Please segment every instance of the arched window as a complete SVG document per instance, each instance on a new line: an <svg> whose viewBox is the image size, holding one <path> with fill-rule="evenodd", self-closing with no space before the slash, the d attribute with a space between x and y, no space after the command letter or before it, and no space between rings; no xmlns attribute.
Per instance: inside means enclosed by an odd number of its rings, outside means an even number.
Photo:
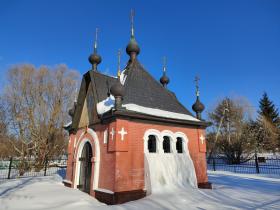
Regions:
<svg viewBox="0 0 280 210"><path fill-rule="evenodd" d="M181 137L177 137L176 146L177 153L183 153L183 141Z"/></svg>
<svg viewBox="0 0 280 210"><path fill-rule="evenodd" d="M156 153L156 137L153 135L149 135L148 144L148 149L149 153Z"/></svg>
<svg viewBox="0 0 280 210"><path fill-rule="evenodd" d="M164 153L170 153L171 152L170 147L170 138L168 136L164 136L163 139L164 139L163 142L163 147Z"/></svg>

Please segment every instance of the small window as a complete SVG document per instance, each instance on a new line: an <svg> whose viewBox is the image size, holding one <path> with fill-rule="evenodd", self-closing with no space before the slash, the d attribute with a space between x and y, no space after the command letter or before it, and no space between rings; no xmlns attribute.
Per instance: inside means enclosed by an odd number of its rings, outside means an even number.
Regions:
<svg viewBox="0 0 280 210"><path fill-rule="evenodd" d="M162 137L164 138L163 143L163 147L164 153L170 153L171 152L170 147L170 138L167 136Z"/></svg>
<svg viewBox="0 0 280 210"><path fill-rule="evenodd" d="M149 153L156 153L156 137L153 135L149 135L148 144L148 149Z"/></svg>
<svg viewBox="0 0 280 210"><path fill-rule="evenodd" d="M182 138L178 137L177 139L176 146L177 153L183 153L183 143Z"/></svg>

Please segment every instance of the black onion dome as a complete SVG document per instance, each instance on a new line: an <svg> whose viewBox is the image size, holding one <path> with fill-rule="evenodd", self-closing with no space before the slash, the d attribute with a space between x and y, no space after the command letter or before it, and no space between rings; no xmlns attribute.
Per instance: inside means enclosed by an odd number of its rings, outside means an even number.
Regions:
<svg viewBox="0 0 280 210"><path fill-rule="evenodd" d="M68 114L73 118L75 111L77 103L78 102L74 102L74 106L68 111Z"/></svg>
<svg viewBox="0 0 280 210"><path fill-rule="evenodd" d="M94 53L90 55L88 59L91 64L94 65L92 64L97 64L97 65L101 63L102 59L101 56L96 53Z"/></svg>
<svg viewBox="0 0 280 210"><path fill-rule="evenodd" d="M124 95L124 88L122 84L121 85L120 81L117 81L110 89L110 93L115 97L123 97Z"/></svg>
<svg viewBox="0 0 280 210"><path fill-rule="evenodd" d="M74 108L71 108L68 112L68 113L72 118L74 115Z"/></svg>
<svg viewBox="0 0 280 210"><path fill-rule="evenodd" d="M134 52L138 55L140 53L140 49L137 42L136 42L135 38L131 38L130 41L127 46L126 49L127 54L129 55L133 52Z"/></svg>
<svg viewBox="0 0 280 210"><path fill-rule="evenodd" d="M163 85L168 84L170 81L168 77L164 74L160 79L160 83Z"/></svg>
<svg viewBox="0 0 280 210"><path fill-rule="evenodd" d="M200 101L198 97L196 101L192 106L193 111L200 113L205 109L205 107Z"/></svg>

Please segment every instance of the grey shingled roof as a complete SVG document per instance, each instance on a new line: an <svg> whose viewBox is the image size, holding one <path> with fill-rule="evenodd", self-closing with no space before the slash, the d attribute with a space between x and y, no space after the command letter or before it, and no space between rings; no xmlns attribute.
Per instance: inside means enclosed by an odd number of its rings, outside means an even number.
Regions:
<svg viewBox="0 0 280 210"><path fill-rule="evenodd" d="M127 76L124 86L125 90L125 94L123 100L123 104L135 104L140 106L163 110L178 113L185 114L193 116L177 99L174 93L165 88L147 72L139 62L136 60L126 67L125 73ZM95 87L93 87L97 93L98 102L99 102L107 98L108 89L116 82L116 78L105 75L98 72L93 72L94 83Z"/></svg>
<svg viewBox="0 0 280 210"><path fill-rule="evenodd" d="M93 71L92 72L94 81L93 85L95 86L93 88L96 90L98 102L105 100L108 96L107 94L108 94L110 88L117 80L118 79L107 75L105 75L99 72Z"/></svg>
<svg viewBox="0 0 280 210"><path fill-rule="evenodd" d="M136 60L130 64L125 72L127 76L124 87L125 87L125 93L124 97L123 104L136 104L141 106L163 110L183 114L192 115L177 99L174 93L170 92L169 90L165 88L147 72L141 64Z"/></svg>

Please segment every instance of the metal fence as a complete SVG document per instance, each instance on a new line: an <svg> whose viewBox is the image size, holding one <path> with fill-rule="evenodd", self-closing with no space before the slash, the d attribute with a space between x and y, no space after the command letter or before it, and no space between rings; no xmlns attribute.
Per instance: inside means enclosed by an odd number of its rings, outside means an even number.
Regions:
<svg viewBox="0 0 280 210"><path fill-rule="evenodd" d="M228 171L237 173L252 174L258 174L256 173L265 174L273 174L280 175L280 158L272 158L258 157L257 159L253 158L243 163L237 164L231 164L228 160L228 159L221 157L217 157L209 159L208 158L207 164L208 170L217 171Z"/></svg>
<svg viewBox="0 0 280 210"><path fill-rule="evenodd" d="M63 177L65 176L65 172L67 165L67 158L63 157L65 158L46 160L43 164L38 166L35 162L35 160L25 160L26 167L22 171L20 164L23 162L16 158L4 159L0 160L0 181L6 179L11 179L24 177L47 176L55 174L58 174ZM208 170L217 171L228 171L236 173L253 174L259 173L262 174L271 174L280 175L280 157L273 158L259 157L257 159L253 158L243 163L237 164L232 164L227 158L223 157L214 157L207 160L207 166Z"/></svg>
<svg viewBox="0 0 280 210"><path fill-rule="evenodd" d="M41 165L36 164L35 160L27 160L21 161L20 159L14 158L11 158L7 159L0 159L0 181L6 179L11 179L25 177L46 176L48 176L54 174L58 174L62 176L66 175L65 174L65 170L67 165L67 158L55 159L48 160L44 161Z"/></svg>

